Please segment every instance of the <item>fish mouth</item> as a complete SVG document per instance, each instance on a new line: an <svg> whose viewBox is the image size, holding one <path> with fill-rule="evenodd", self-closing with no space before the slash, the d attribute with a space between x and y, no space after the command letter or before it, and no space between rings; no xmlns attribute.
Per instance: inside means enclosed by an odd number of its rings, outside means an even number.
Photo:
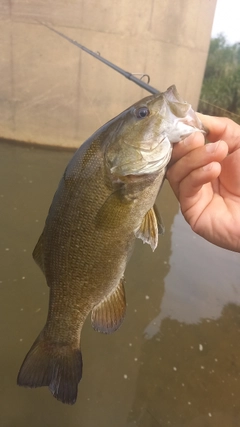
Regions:
<svg viewBox="0 0 240 427"><path fill-rule="evenodd" d="M169 133L169 139L172 144L178 143L192 134L196 132L201 132L205 137L207 133L206 129L200 123L198 127L198 123L196 126L184 119L177 119L175 124L172 129Z"/></svg>
<svg viewBox="0 0 240 427"><path fill-rule="evenodd" d="M171 143L176 143L182 140L193 133L198 131L206 135L207 131L200 120L190 104L186 102L182 99L177 91L175 86L171 86L165 93L165 100L167 105L166 112L166 118L167 124L166 129L169 139Z"/></svg>

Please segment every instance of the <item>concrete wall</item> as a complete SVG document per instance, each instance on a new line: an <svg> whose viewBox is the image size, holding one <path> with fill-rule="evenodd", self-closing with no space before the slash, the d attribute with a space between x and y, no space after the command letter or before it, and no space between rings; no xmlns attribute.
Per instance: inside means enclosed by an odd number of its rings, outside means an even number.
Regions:
<svg viewBox="0 0 240 427"><path fill-rule="evenodd" d="M148 93L106 66L61 38L38 22L43 20L94 51L98 51L106 58L133 73L141 72L151 75L151 85L163 91L174 82L183 97L195 107L197 106L208 50L216 0L40 0L0 0L0 137L34 142L44 144L77 147L102 124Z"/></svg>

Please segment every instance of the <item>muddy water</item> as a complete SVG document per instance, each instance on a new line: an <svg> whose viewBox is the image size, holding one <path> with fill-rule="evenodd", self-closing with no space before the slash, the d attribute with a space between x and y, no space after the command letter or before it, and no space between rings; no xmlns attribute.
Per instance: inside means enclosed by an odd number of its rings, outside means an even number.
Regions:
<svg viewBox="0 0 240 427"><path fill-rule="evenodd" d="M31 252L42 229L49 205L58 182L71 153L23 147L0 143L0 216L1 220L0 259L0 335L1 339L0 362L0 427L123 427L127 426L156 427L225 427L240 426L240 255L214 247L193 234L178 212L178 206L166 182L158 202L167 229L155 253L138 241L126 274L128 307L126 319L119 331L108 337L92 331L89 321L84 327L82 343L84 362L84 375L79 390L78 402L71 407L58 403L46 388L32 390L16 387L16 377L21 361L45 322L48 299L48 290L42 274L31 258Z"/></svg>

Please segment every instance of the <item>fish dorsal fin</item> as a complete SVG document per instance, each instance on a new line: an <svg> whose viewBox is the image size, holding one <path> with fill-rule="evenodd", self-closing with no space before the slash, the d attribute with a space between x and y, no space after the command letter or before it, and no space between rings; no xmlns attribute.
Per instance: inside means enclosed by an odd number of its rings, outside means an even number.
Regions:
<svg viewBox="0 0 240 427"><path fill-rule="evenodd" d="M33 251L33 253L32 255L34 260L38 266L39 266L43 273L45 272L44 266L43 249L43 245L44 239L43 232L40 236L38 241Z"/></svg>
<svg viewBox="0 0 240 427"><path fill-rule="evenodd" d="M148 243L151 247L153 251L155 250L158 244L158 234L163 234L164 230L164 227L162 223L161 217L155 205L154 205L146 214L143 219L140 228L135 232L136 237L141 239L144 243Z"/></svg>
<svg viewBox="0 0 240 427"><path fill-rule="evenodd" d="M123 322L125 315L126 307L126 303L124 285L124 279L123 277L117 287L109 294L97 305L93 309L91 315L91 321L93 329L99 332L108 334L113 332L117 330Z"/></svg>

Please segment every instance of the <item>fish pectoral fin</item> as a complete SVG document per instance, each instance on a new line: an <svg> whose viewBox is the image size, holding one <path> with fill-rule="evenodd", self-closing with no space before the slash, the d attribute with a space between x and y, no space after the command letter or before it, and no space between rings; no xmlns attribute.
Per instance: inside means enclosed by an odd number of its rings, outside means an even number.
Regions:
<svg viewBox="0 0 240 427"><path fill-rule="evenodd" d="M117 330L121 325L124 319L126 310L126 303L124 285L124 278L122 278L120 282L116 288L109 294L98 304L94 307L91 313L91 321L93 329L99 332L108 334L113 332Z"/></svg>
<svg viewBox="0 0 240 427"><path fill-rule="evenodd" d="M147 212L147 213L144 217L141 224L140 228L135 232L136 237L141 239L144 243L148 243L151 247L153 251L155 250L158 244L158 234L163 234L164 230L164 227L162 222L161 217L155 205Z"/></svg>
<svg viewBox="0 0 240 427"><path fill-rule="evenodd" d="M131 203L131 200L128 200L122 193L122 188L117 190L110 194L106 201L105 201L96 214L95 219L96 228L100 229L105 228L113 230L114 229L118 229L122 217L124 217L125 212L127 213L129 209L129 203ZM115 215L112 213L115 212Z"/></svg>
<svg viewBox="0 0 240 427"><path fill-rule="evenodd" d="M38 241L33 251L33 253L32 255L34 260L38 266L39 266L43 273L44 273L44 267L43 250L43 245L44 237L43 232L40 236Z"/></svg>

